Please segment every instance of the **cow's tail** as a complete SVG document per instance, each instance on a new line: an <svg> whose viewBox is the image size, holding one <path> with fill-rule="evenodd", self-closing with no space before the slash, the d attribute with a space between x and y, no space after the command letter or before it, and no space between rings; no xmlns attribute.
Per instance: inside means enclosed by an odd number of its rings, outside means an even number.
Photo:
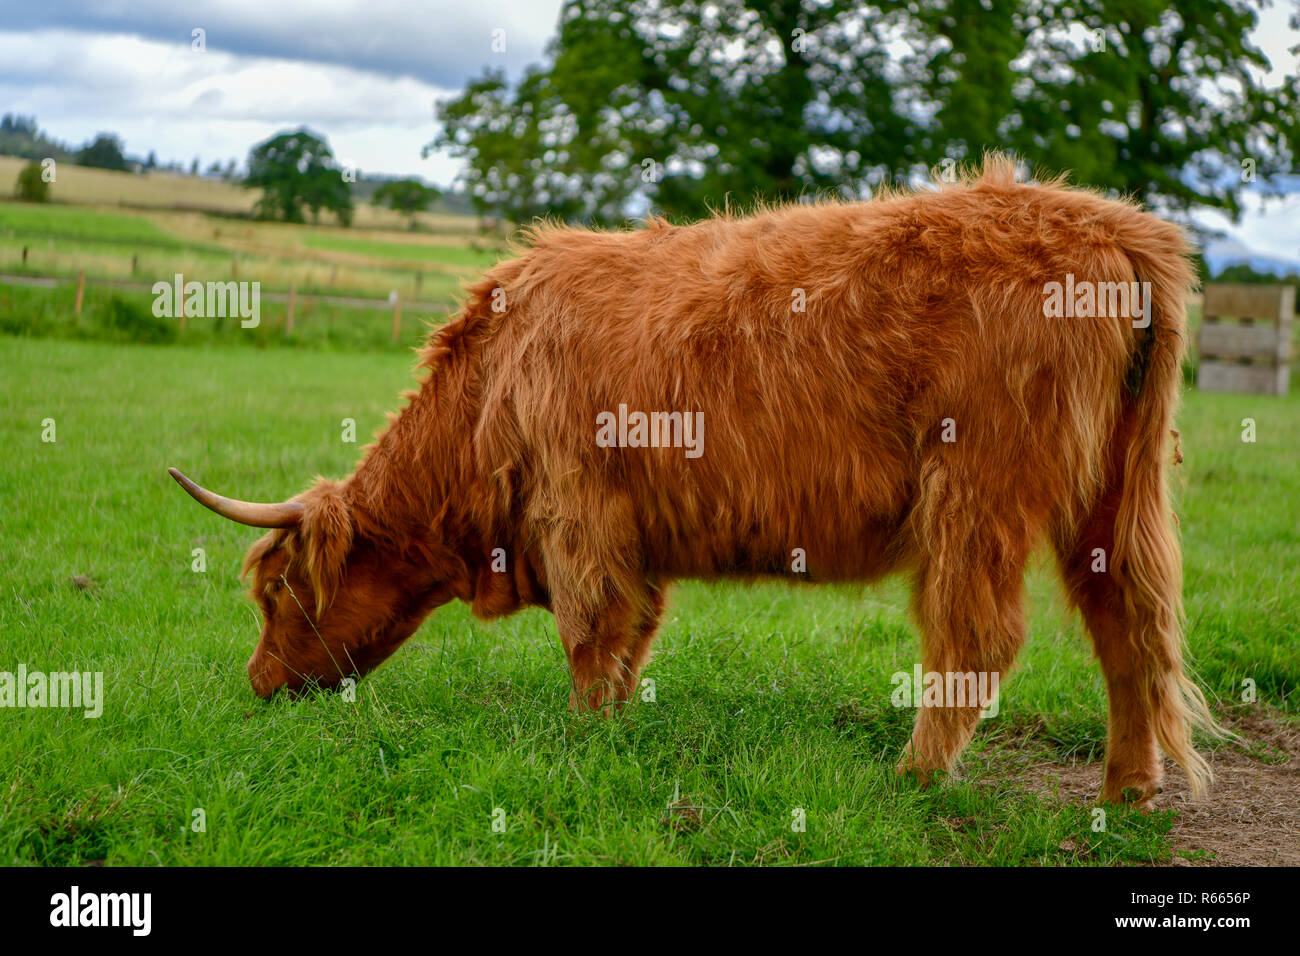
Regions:
<svg viewBox="0 0 1300 956"><path fill-rule="evenodd" d="M1125 421L1117 434L1126 440L1122 489L1114 530L1114 551L1111 568L1121 588L1139 679L1138 693L1153 721L1158 745L1184 769L1195 797L1203 796L1212 776L1211 768L1193 746L1192 731L1198 728L1214 737L1226 735L1211 715L1203 693L1184 670L1184 651L1181 555L1166 480L1172 435L1175 461L1181 461L1173 419L1180 393L1186 331L1185 300L1195 281L1181 231L1152 217L1137 214L1132 223L1137 234L1123 245L1140 283L1147 311L1134 330L1134 351L1126 385Z"/></svg>

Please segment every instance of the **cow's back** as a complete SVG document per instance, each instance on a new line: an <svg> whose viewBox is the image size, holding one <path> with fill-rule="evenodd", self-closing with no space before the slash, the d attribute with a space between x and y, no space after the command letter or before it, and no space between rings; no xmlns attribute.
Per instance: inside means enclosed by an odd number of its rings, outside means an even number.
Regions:
<svg viewBox="0 0 1300 956"><path fill-rule="evenodd" d="M636 233L544 230L524 257L501 268L505 307L485 352L491 418L511 418L512 440L494 445L520 472L529 516L542 523L593 521L591 502L600 496L621 502L620 516L635 523L646 553L669 574L789 570L793 548L803 548L815 576L852 578L875 575L908 558L906 526L927 459L973 448L993 467L1009 467L1018 456L1046 454L1054 441L1065 459L1091 456L1080 435L1047 436L1043 416L1062 401L1118 402L1107 390L1121 368L1124 344L1115 328L1051 323L1041 317L1043 283L1067 267L1092 268L1078 243L1105 238L1096 217L1141 213L1091 196L1045 187L1013 186L992 190L962 189L855 204L796 205L741 219L718 218L682 228L656 222ZM702 415L703 433L698 458L683 447L630 447L601 439L600 424L639 413Z"/></svg>

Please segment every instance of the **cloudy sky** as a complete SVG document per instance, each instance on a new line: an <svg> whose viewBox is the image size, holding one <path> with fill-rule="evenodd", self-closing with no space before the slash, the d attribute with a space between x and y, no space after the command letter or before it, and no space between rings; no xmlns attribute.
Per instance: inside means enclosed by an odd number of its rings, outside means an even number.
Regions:
<svg viewBox="0 0 1300 956"><path fill-rule="evenodd" d="M501 68L516 77L525 65L539 62L556 25L561 0L180 0L0 0L0 111L36 116L42 128L59 140L77 145L103 129L119 133L133 156L155 150L161 161L245 161L250 146L282 129L304 124L327 137L339 159L368 173L416 174L441 185L451 182L459 167L445 154L420 158L420 148L434 137L433 102L454 93L486 67ZM1220 217L1204 216L1205 223L1224 228L1234 240L1262 254L1300 261L1300 195L1299 191L1232 226ZM1273 79L1297 71L1297 57L1288 50L1300 41L1286 21L1297 0L1282 0L1266 11L1254 39L1274 62ZM193 30L204 30L205 51L193 50ZM494 34L504 41L504 51L494 50Z"/></svg>
<svg viewBox="0 0 1300 956"><path fill-rule="evenodd" d="M539 62L557 21L561 0L474 0L467 2L376 0L48 0L35 3L0 0L0 111L36 116L42 128L58 139L78 145L102 129L119 133L133 156L155 150L161 160L244 161L252 145L284 128L305 125L326 136L338 158L367 172L414 174L446 184L458 167L447 156L420 157L420 148L434 137L433 101L454 94L486 67L504 68L514 77L529 63ZM194 51L193 30L204 30L205 51ZM493 51L493 35L503 29L504 52Z"/></svg>

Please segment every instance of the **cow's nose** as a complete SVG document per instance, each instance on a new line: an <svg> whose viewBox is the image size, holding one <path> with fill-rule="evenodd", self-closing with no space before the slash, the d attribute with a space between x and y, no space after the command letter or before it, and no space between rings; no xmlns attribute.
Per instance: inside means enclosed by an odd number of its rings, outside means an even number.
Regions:
<svg viewBox="0 0 1300 956"><path fill-rule="evenodd" d="M269 673L265 663L259 659L259 655L255 653L250 659L247 666L250 682L255 694L263 700L269 699L284 681L277 681L275 677Z"/></svg>

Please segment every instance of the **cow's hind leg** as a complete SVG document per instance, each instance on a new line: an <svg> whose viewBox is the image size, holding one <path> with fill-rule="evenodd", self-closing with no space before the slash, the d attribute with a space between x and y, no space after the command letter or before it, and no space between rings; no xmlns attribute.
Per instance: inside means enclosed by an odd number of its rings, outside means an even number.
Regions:
<svg viewBox="0 0 1300 956"><path fill-rule="evenodd" d="M1023 571L1031 536L1022 514L1003 520L986 507L977 507L968 490L931 474L934 508L923 508L921 534L926 548L914 583L913 606L922 634L922 665L928 679L937 674L943 690L940 698L912 702L919 706L913 732L897 768L900 773L914 773L922 783L929 783L935 772L950 770L976 729L983 705L990 704L1023 644L1025 631L1022 606ZM977 692L984 687L985 699Z"/></svg>
<svg viewBox="0 0 1300 956"><path fill-rule="evenodd" d="M1148 808L1161 789L1163 767L1159 745L1163 735L1177 754L1176 743L1188 739L1189 712L1183 696L1196 694L1183 676L1179 645L1175 639L1145 639L1131 609L1141 606L1142 596L1129 584L1113 568L1116 522L1122 496L1117 486L1104 494L1077 530L1059 530L1055 546L1071 601L1079 607L1094 646L1106 683L1109 707L1109 722L1102 801L1113 803L1134 803ZM1168 589L1171 603L1177 600L1177 581L1172 577L1161 584ZM1192 750L1189 760L1194 771L1204 765Z"/></svg>

